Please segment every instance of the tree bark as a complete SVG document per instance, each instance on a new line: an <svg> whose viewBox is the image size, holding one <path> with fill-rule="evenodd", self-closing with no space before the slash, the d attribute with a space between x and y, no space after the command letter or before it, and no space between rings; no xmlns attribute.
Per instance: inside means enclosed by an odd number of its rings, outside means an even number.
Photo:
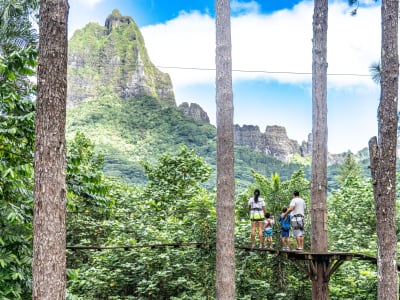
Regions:
<svg viewBox="0 0 400 300"><path fill-rule="evenodd" d="M381 9L382 29L381 72L381 91L380 102L378 112L378 139L372 138L369 143L370 153L371 170L376 208L377 227L378 249L377 266L378 264L378 299L385 300L398 299L397 251L396 222L395 224L396 210L395 204L396 198L396 157L398 116L397 112L398 104L398 75L399 71L398 50L398 1L387 0L383 0Z"/></svg>
<svg viewBox="0 0 400 300"><path fill-rule="evenodd" d="M67 0L40 0L39 39L38 81L38 91L36 109L34 176L35 189L34 187L33 260L32 270L33 274L32 299L36 300L43 299L49 300L66 299L66 241L65 222L66 200L66 151L65 132L67 77L67 20L69 7Z"/></svg>
<svg viewBox="0 0 400 300"><path fill-rule="evenodd" d="M230 13L230 4L229 0L216 0L216 81L217 133L217 208L216 267L216 299L222 299L224 300L235 299L235 259L234 236L234 163L233 138L233 104L232 81L231 38Z"/></svg>
<svg viewBox="0 0 400 300"><path fill-rule="evenodd" d="M328 248L327 231L327 141L328 137L327 118L327 43L328 17L328 0L314 0L313 30L313 35L312 92L313 113L312 134L312 165L311 188L311 251L320 253L327 252ZM317 273L312 276L312 300L329 299L329 292L328 287L329 279L324 272L324 262L320 261L315 261Z"/></svg>

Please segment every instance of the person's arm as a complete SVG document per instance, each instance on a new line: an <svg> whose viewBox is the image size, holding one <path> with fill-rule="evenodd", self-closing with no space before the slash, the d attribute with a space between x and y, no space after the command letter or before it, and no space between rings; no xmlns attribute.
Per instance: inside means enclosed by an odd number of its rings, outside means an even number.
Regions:
<svg viewBox="0 0 400 300"><path fill-rule="evenodd" d="M295 206L290 206L285 213L282 214L282 218L285 218L290 212L294 210Z"/></svg>

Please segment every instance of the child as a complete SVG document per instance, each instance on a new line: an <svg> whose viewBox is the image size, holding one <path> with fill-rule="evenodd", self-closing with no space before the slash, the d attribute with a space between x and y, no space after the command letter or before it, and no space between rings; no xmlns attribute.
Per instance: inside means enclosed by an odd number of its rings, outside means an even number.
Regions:
<svg viewBox="0 0 400 300"><path fill-rule="evenodd" d="M273 238L272 240L273 233L273 229L272 229L274 222L274 216L271 217L270 213L266 212L268 213L265 213L264 230L263 234L264 238L264 247L267 247L267 243L269 243L269 248L273 248Z"/></svg>
<svg viewBox="0 0 400 300"><path fill-rule="evenodd" d="M291 218L290 214L286 215L286 216L284 219L283 216L287 210L287 208L285 207L283 207L281 216L279 216L279 222L281 225L281 236L282 246L282 250L286 250L289 251L290 249L290 239L289 235L290 229L290 218Z"/></svg>

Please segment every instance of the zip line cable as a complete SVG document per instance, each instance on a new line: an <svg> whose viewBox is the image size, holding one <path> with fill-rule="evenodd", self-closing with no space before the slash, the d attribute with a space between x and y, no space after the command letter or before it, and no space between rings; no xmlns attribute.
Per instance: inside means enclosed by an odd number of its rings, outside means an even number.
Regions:
<svg viewBox="0 0 400 300"><path fill-rule="evenodd" d="M312 75L312 72L305 72L283 71L278 71L256 70L250 70L236 69L232 69L232 72L251 73L256 73L277 74L299 75ZM207 71L214 71L217 69L213 68L209 68L191 67L183 67L163 66L153 66L157 68L172 69L192 70ZM366 77L370 77L372 76L368 74L346 73L329 73L326 75L331 76L349 76Z"/></svg>
<svg viewBox="0 0 400 300"><path fill-rule="evenodd" d="M278 71L256 70L232 69L232 72L245 73L256 73L271 74L294 75L312 75L312 72L306 72L284 71ZM171 66L151 65L149 64L143 64L140 66L145 67L165 69L187 70L202 71L216 71L216 69L214 68L193 67ZM370 77L373 75L369 74L347 73L328 73L327 76L342 76L365 77ZM113 67L130 67L135 68L138 66L135 64L125 64L111 63L106 66ZM91 65L92 67L96 67L96 66L100 67L100 65L96 65L88 63L89 64L83 64L82 67L87 65ZM82 66L70 66L70 67L78 69Z"/></svg>

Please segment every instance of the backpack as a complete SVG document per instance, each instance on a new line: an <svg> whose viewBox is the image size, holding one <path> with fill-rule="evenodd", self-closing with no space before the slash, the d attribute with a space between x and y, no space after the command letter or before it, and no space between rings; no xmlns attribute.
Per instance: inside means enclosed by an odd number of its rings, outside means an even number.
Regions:
<svg viewBox="0 0 400 300"><path fill-rule="evenodd" d="M282 228L283 230L288 231L290 230L290 218L288 221L288 217L287 215L285 219L283 219Z"/></svg>

